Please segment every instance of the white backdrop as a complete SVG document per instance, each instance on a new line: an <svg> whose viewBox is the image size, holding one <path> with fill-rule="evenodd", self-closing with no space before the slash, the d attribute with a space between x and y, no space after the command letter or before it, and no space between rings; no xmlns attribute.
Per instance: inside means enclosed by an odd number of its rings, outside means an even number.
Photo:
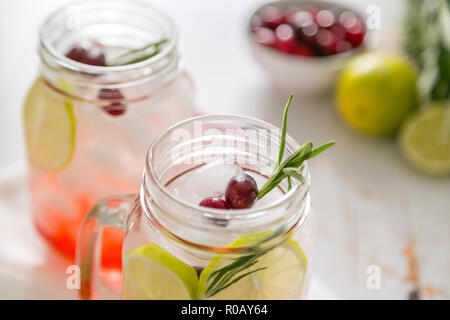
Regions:
<svg viewBox="0 0 450 320"><path fill-rule="evenodd" d="M450 180L428 178L411 170L401 158L394 141L376 140L360 136L342 126L335 114L331 96L312 97L296 96L290 112L288 132L299 141L310 140L318 144L334 138L338 144L324 156L313 160L311 165L313 205L319 218L319 226L314 275L333 297L348 298L407 298L412 289L418 287L424 298L450 298L450 281L448 271L450 267ZM250 115L279 124L287 94L274 90L263 72L252 59L247 46L245 34L246 21L251 11L265 1L249 0L208 1L204 0L151 0L174 18L181 33L181 48L186 66L196 82L197 104L203 110L213 113L237 113ZM22 0L8 1L0 0L0 167L24 158L21 122L21 103L28 87L37 73L37 29L40 21L56 7L63 4L67 0ZM403 1L380 0L346 1L363 10L369 5L376 4L381 7L382 29L381 47L396 51ZM368 290L366 284L368 265L378 264L383 272L382 289ZM11 252L9 245L13 238L0 231L0 261L0 277ZM2 200L0 191L0 219L1 227L10 230L9 235L14 234L13 212L1 212L2 201L11 203L8 193ZM418 279L408 280L409 266L413 263L419 264ZM9 286L14 286L15 280L8 278L3 289L7 295Z"/></svg>

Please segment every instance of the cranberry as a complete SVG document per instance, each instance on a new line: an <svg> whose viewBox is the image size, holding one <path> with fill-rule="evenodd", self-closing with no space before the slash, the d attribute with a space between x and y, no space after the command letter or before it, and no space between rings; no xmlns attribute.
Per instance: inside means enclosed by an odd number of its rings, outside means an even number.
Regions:
<svg viewBox="0 0 450 320"><path fill-rule="evenodd" d="M86 54L86 49L83 48L79 46L74 46L73 48L66 53L66 57L72 60L79 62L81 62Z"/></svg>
<svg viewBox="0 0 450 320"><path fill-rule="evenodd" d="M254 203L257 197L258 190L256 181L251 176L247 174L242 173L234 176L229 182L225 193L225 197L228 204L231 209L243 209L250 208Z"/></svg>
<svg viewBox="0 0 450 320"><path fill-rule="evenodd" d="M353 47L352 46L348 41L342 40L340 41L338 41L336 45L335 52L338 53L344 52L349 50Z"/></svg>
<svg viewBox="0 0 450 320"><path fill-rule="evenodd" d="M119 116L125 113L127 106L121 103L120 100L124 99L124 97L118 89L111 89L103 88L105 89L101 89L98 95L98 99L113 100L108 104L110 105L103 106L103 110L109 114L113 116Z"/></svg>
<svg viewBox="0 0 450 320"><path fill-rule="evenodd" d="M104 53L98 48L93 48L89 50L79 46L75 46L66 53L66 57L73 60L84 64L96 66L104 66L106 65Z"/></svg>
<svg viewBox="0 0 450 320"><path fill-rule="evenodd" d="M313 16L309 11L303 10L298 10L288 15L287 20L289 23L295 27L302 27L314 21L314 17Z"/></svg>
<svg viewBox="0 0 450 320"><path fill-rule="evenodd" d="M217 209L221 209L225 210L230 209L226 200L220 197L209 197L204 199L199 203L199 207L200 206Z"/></svg>
<svg viewBox="0 0 450 320"><path fill-rule="evenodd" d="M260 17L261 16L254 14L251 19L249 24L252 31L253 30L257 28L263 27L263 23Z"/></svg>
<svg viewBox="0 0 450 320"><path fill-rule="evenodd" d="M254 30L254 34L256 41L263 45L272 46L275 44L275 40L276 40L274 31L270 29L262 27L263 28L257 28Z"/></svg>
<svg viewBox="0 0 450 320"><path fill-rule="evenodd" d="M303 43L296 41L290 49L290 53L303 56L309 56L307 57L313 56L313 52L310 47Z"/></svg>
<svg viewBox="0 0 450 320"><path fill-rule="evenodd" d="M342 25L340 22L336 22L328 28L335 36L338 40L338 41L343 40L345 39L346 35L346 30Z"/></svg>
<svg viewBox="0 0 450 320"><path fill-rule="evenodd" d="M199 203L199 207L200 206L216 209L228 210L229 208L227 201L224 198L220 197L209 197L204 199ZM228 225L229 221L226 219L214 218L210 218L208 217L213 223L217 225L222 227L226 227Z"/></svg>
<svg viewBox="0 0 450 320"><path fill-rule="evenodd" d="M274 29L279 25L283 23L285 19L283 11L279 8L275 6L267 6L260 10L259 15L261 18L263 25L268 28L273 29Z"/></svg>
<svg viewBox="0 0 450 320"><path fill-rule="evenodd" d="M317 43L324 52L328 55L336 53L336 46L338 41L335 35L330 31L326 29L321 28L318 32L316 36L316 41Z"/></svg>
<svg viewBox="0 0 450 320"><path fill-rule="evenodd" d="M319 27L325 28L329 27L334 24L335 18L335 17L332 11L328 10L321 10L316 14L315 19Z"/></svg>
<svg viewBox="0 0 450 320"><path fill-rule="evenodd" d="M351 12L345 11L340 14L339 19L340 22L346 31L346 40L350 42L354 48L359 45L363 42L365 34L365 30L363 24L357 16Z"/></svg>
<svg viewBox="0 0 450 320"><path fill-rule="evenodd" d="M294 31L292 27L290 25L286 24L281 24L276 28L275 33L275 46L278 50L289 53L297 41L295 37Z"/></svg>
<svg viewBox="0 0 450 320"><path fill-rule="evenodd" d="M316 39L317 33L318 35L319 28L316 23L312 21L309 21L306 23L301 27L296 30L297 31L297 35L299 42L303 43L309 47L311 49L315 56L323 56L327 54L327 52L317 43Z"/></svg>
<svg viewBox="0 0 450 320"><path fill-rule="evenodd" d="M275 47L279 50L287 53L305 56L311 56L312 52L308 46L298 41L295 35L294 29L290 25L286 24L282 24L278 26L275 32L276 37L275 38Z"/></svg>
<svg viewBox="0 0 450 320"><path fill-rule="evenodd" d="M364 27L363 27L361 22L357 22L353 27L347 28L347 34L346 39L351 43L353 47L357 47L358 46L363 42L365 34Z"/></svg>

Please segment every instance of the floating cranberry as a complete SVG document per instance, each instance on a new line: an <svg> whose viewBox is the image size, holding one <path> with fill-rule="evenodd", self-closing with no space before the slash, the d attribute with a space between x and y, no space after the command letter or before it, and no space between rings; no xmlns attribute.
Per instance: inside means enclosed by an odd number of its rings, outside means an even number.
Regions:
<svg viewBox="0 0 450 320"><path fill-rule="evenodd" d="M119 116L125 113L127 106L123 104L119 101L124 99L124 98L119 89L111 89L103 88L105 89L101 89L98 95L98 99L110 100L112 101L108 104L110 105L103 106L103 110L109 114L113 116Z"/></svg>
<svg viewBox="0 0 450 320"><path fill-rule="evenodd" d="M261 19L264 26L273 30L278 26L283 23L284 23L285 17L283 11L279 8L275 6L267 6L262 9L259 13L259 15Z"/></svg>
<svg viewBox="0 0 450 320"><path fill-rule="evenodd" d="M78 62L82 62L83 59L86 54L86 49L83 48L79 46L74 46L73 48L66 53L66 57L70 59Z"/></svg>
<svg viewBox="0 0 450 320"><path fill-rule="evenodd" d="M225 194L225 198L228 204L231 209L243 209L250 208L254 203L257 197L258 190L256 180L255 182L254 178L247 174L242 173L236 175L232 177L227 186Z"/></svg>
<svg viewBox="0 0 450 320"><path fill-rule="evenodd" d="M209 197L204 199L199 203L199 207L200 206L217 209L221 209L225 210L229 209L228 203L227 202L224 198L220 197Z"/></svg>
<svg viewBox="0 0 450 320"><path fill-rule="evenodd" d="M104 53L98 48L93 48L88 50L82 47L78 46L74 46L73 48L66 53L66 57L73 60L84 64L96 66L104 66L106 65Z"/></svg>
<svg viewBox="0 0 450 320"><path fill-rule="evenodd" d="M220 197L210 197L203 199L199 204L199 206L207 207L209 208L226 210L230 209L227 202L224 198ZM229 223L228 219L214 218L207 217L215 224L222 227L226 227Z"/></svg>

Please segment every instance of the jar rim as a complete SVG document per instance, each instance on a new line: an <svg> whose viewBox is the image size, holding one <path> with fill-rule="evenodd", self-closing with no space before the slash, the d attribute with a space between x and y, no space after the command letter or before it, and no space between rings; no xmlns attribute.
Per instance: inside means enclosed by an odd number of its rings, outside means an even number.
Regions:
<svg viewBox="0 0 450 320"><path fill-rule="evenodd" d="M208 120L229 120L244 121L270 129L280 129L274 125L262 120L253 117L237 115L202 115L184 120L168 128L155 139L151 145L147 154L144 175L148 173L152 181L164 195L181 206L194 211L200 211L205 215L212 218L220 218L226 215L233 219L247 219L259 217L263 213L280 207L288 201L293 199L309 188L310 183L309 170L306 160L305 163L305 182L302 184L294 184L291 189L284 194L275 201L261 207L236 210L229 210L204 207L197 204L191 203L176 196L163 184L157 175L152 160L154 153L155 147L171 133L171 132L195 121ZM288 134L286 134L286 145L298 150L301 146Z"/></svg>
<svg viewBox="0 0 450 320"><path fill-rule="evenodd" d="M88 1L84 0L77 0L64 5L53 11L43 22L39 28L40 47L56 62L58 66L73 72L80 72L86 74L100 74L112 72L122 72L138 70L157 63L176 49L178 38L178 32L174 22L166 13L155 6L139 0L92 0ZM50 42L46 35L46 30L52 21L61 15L66 14L74 7L79 6L82 11L83 6L89 7L104 3L105 7L113 9L114 5L135 6L140 7L144 10L157 14L164 22L168 28L169 32L168 41L161 51L151 58L135 63L125 65L113 66L97 66L84 64L70 59L56 49Z"/></svg>

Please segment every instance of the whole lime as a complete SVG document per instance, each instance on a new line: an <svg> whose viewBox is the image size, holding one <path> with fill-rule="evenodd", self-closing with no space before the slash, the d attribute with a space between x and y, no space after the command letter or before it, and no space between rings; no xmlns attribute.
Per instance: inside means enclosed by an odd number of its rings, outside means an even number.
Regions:
<svg viewBox="0 0 450 320"><path fill-rule="evenodd" d="M395 134L405 117L418 106L417 76L414 66L404 57L392 54L374 53L367 53L351 59L344 67L339 77L337 87L337 108L342 118L347 124L361 132L374 136L391 136Z"/></svg>

